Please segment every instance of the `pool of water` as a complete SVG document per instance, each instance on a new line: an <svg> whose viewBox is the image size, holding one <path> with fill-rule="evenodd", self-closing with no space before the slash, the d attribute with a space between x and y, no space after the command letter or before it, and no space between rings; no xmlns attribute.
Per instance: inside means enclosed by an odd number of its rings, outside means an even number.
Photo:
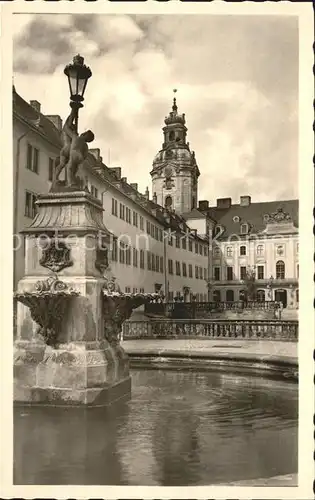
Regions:
<svg viewBox="0 0 315 500"><path fill-rule="evenodd" d="M298 395L297 384L267 380L262 378L219 373L185 372L163 370L132 370L132 400L107 409L93 408L89 409L38 407L16 407L14 411L14 484L133 485L154 485L167 486L216 484L297 473L297 433Z"/></svg>

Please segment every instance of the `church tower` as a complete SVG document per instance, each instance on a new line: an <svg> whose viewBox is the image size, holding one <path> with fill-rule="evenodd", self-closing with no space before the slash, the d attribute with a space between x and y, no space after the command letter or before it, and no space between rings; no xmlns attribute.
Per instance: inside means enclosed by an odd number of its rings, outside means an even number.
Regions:
<svg viewBox="0 0 315 500"><path fill-rule="evenodd" d="M172 109L169 114L165 119L165 126L163 127L164 141L161 149L155 157L153 161L153 168L151 172L152 184L152 192L156 199L158 204L179 214L186 213L197 207L198 183L198 178L200 174L196 161L194 152L190 150L189 143L186 141L187 129L185 125L185 114L179 114L175 96L174 96Z"/></svg>

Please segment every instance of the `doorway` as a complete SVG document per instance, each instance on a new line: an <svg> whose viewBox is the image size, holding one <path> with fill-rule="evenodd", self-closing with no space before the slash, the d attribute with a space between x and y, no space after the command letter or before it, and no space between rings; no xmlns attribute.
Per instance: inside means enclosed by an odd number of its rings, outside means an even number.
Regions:
<svg viewBox="0 0 315 500"><path fill-rule="evenodd" d="M275 290L275 301L278 302L282 302L283 306L283 308L286 308L287 306L287 291L283 289L277 289L279 290Z"/></svg>

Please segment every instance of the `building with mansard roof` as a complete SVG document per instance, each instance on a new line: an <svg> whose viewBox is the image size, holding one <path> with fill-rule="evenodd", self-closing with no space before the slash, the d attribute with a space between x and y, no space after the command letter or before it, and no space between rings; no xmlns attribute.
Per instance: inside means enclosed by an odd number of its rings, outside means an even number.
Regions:
<svg viewBox="0 0 315 500"><path fill-rule="evenodd" d="M239 204L233 204L231 198L218 198L215 207L206 200L198 201L198 184L200 173L195 154L187 140L186 116L179 113L175 97L170 113L164 120L162 148L154 155L151 172L152 184L152 199L148 190L143 194L139 192L137 183L129 183L119 167L109 167L103 162L100 149L90 149L88 157L79 171L82 189L88 189L92 195L101 200L104 208L104 222L111 235L110 268L122 290L150 292L160 290L171 300L176 296L183 296L189 301L194 294L199 301L209 300L232 301L243 299L246 295L245 283L246 273L250 270L255 273L258 300L281 300L284 306L297 307L299 299L298 280L299 267L298 244L298 200L293 200L256 203L252 201L249 195L241 196ZM60 151L61 141L62 119L56 115L45 116L38 101L27 102L13 89L14 234L14 285L24 274L24 241L19 232L30 224L36 212L36 198L38 194L48 192L52 181L54 161Z"/></svg>

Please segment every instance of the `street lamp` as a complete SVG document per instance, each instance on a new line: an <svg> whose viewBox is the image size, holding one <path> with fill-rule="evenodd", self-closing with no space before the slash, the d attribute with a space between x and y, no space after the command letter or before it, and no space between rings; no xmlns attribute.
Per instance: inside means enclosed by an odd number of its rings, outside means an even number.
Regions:
<svg viewBox="0 0 315 500"><path fill-rule="evenodd" d="M68 80L70 92L70 107L76 111L75 121L74 119L76 131L78 131L78 112L79 108L83 107L82 101L84 100L84 94L88 80L92 75L91 69L84 64L84 58L78 54L73 59L73 63L67 65L64 70L65 75L68 77Z"/></svg>

